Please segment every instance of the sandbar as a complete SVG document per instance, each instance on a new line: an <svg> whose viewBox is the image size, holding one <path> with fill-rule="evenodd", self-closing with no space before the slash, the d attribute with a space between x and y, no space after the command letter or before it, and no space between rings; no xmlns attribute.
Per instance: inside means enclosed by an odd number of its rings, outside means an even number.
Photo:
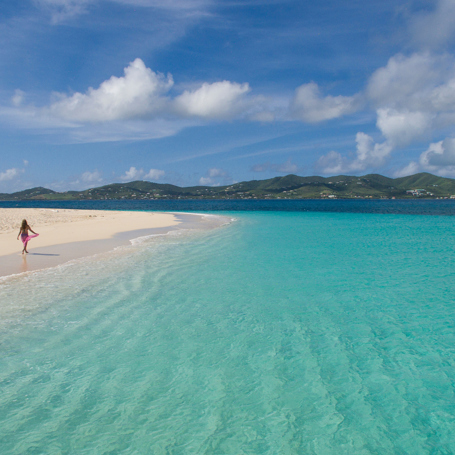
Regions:
<svg viewBox="0 0 455 455"><path fill-rule="evenodd" d="M75 259L111 250L117 246L128 243L132 239L140 236L166 232L175 228L182 223L181 217L171 213L148 212L54 209L22 208L0 208L0 277L57 265ZM17 239L21 221L25 218L30 226L39 236L30 240L28 246L29 255L21 254L23 246L21 241Z"/></svg>

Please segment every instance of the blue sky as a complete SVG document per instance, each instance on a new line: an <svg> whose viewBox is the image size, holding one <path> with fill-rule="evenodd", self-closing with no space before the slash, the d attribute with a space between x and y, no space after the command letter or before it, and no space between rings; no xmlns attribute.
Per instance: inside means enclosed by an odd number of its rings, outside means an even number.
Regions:
<svg viewBox="0 0 455 455"><path fill-rule="evenodd" d="M83 189L109 183L140 179L180 185L220 185L293 173L300 175L324 175L380 173L394 178L424 171L455 178L455 0L308 1L304 0L103 0L2 0L0 7L0 192L11 192L40 185L57 190Z"/></svg>

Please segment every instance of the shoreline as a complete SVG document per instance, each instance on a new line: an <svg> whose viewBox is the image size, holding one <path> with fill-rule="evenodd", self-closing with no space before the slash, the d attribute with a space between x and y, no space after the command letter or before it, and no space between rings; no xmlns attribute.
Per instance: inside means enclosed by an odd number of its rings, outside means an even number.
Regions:
<svg viewBox="0 0 455 455"><path fill-rule="evenodd" d="M175 230L187 229L210 228L210 223L203 223L208 215L176 213L90 210L56 209L13 209L0 209L0 277L6 277L62 265L76 259L84 258L111 251L121 246L131 245L133 240L148 236L163 235ZM26 218L33 230L39 233L39 237L31 239L28 245L29 254L21 254L23 243L16 239L22 217Z"/></svg>

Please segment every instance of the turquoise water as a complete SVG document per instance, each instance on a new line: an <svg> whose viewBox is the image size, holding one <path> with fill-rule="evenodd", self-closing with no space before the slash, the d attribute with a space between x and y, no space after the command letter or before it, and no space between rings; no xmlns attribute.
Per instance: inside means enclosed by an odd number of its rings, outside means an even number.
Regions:
<svg viewBox="0 0 455 455"><path fill-rule="evenodd" d="M153 239L139 246L3 282L0 287L0 454L455 454L455 285L454 274L455 242L454 217L341 213L255 213L234 214L237 222L210 232Z"/></svg>

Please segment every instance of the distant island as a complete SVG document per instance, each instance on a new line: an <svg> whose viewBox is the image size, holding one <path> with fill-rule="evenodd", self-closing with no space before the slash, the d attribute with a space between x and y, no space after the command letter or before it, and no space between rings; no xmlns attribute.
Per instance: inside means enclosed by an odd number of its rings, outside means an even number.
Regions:
<svg viewBox="0 0 455 455"><path fill-rule="evenodd" d="M180 187L169 184L161 184L144 181L135 181L128 183L116 183L80 191L58 192L41 187L34 188L9 194L0 193L0 201L37 200L149 200L184 199L321 199L325 198L356 199L368 198L381 199L413 199L417 198L434 199L455 199L455 180L426 173L420 173L414 175L395 179L376 174L371 174L359 177L342 175L330 177L303 177L291 174L286 176L262 180L247 181L225 186L204 186Z"/></svg>

